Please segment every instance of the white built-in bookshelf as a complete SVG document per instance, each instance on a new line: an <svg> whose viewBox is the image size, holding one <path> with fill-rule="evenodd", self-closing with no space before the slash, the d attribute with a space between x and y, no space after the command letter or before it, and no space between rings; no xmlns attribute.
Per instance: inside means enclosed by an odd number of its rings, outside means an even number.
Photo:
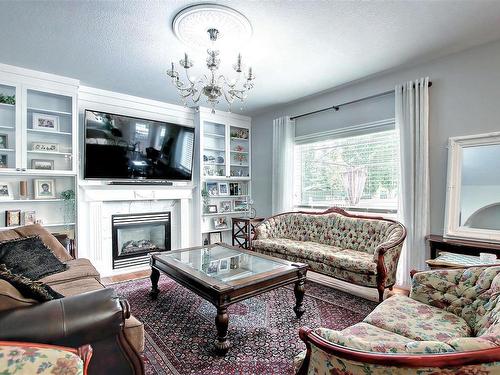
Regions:
<svg viewBox="0 0 500 375"><path fill-rule="evenodd" d="M251 122L249 117L243 116L221 111L212 112L208 109L200 108L197 118L197 124L199 131L200 168L198 177L199 195L201 244L211 243L218 239L231 245L232 217L239 217L248 216L251 202Z"/></svg>
<svg viewBox="0 0 500 375"><path fill-rule="evenodd" d="M76 192L77 158L77 99L79 82L75 80L0 64L0 99L10 103L0 103L0 229L13 228L36 220L54 232L66 232L74 239L75 233L76 209L71 201L64 199L61 193L71 191Z"/></svg>

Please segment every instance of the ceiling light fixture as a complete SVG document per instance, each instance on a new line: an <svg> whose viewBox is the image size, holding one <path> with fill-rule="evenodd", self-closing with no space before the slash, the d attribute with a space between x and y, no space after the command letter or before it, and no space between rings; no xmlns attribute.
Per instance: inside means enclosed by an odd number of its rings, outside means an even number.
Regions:
<svg viewBox="0 0 500 375"><path fill-rule="evenodd" d="M174 32L178 39L188 45L205 47L208 40L211 45L207 50L208 56L205 62L209 72L198 79L191 77L188 70L193 67L193 63L186 52L179 63L185 72L185 82L181 78L172 61L171 67L167 72L178 92L184 105L190 100L196 105L203 94L207 102L212 108L212 113L216 112L215 107L222 98L226 100L230 111L232 103L236 100L243 102L247 97L248 93L254 86L255 76L250 66L247 71L242 62L242 57L239 53L233 68L236 74L233 78L229 78L219 72L220 60L219 56L220 51L215 48L215 43L221 39L229 45L243 42L250 38L252 31L251 25L247 18L240 13L229 7L213 4L202 4L184 8L175 16L172 27Z"/></svg>

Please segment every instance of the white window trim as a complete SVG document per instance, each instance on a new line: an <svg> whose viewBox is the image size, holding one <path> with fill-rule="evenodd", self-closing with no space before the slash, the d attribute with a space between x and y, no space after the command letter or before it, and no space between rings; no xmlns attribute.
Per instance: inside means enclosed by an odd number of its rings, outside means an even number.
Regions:
<svg viewBox="0 0 500 375"><path fill-rule="evenodd" d="M395 117L381 120L365 123L343 127L342 128L319 132L309 134L295 137L295 144L298 145L311 143L333 139L360 135L368 133L395 129L396 125ZM361 213L370 216L384 215L384 217L397 217L397 210L381 208L374 208L368 206L364 207L341 207L349 213L357 214ZM319 211L319 210L328 208L331 206L319 205L310 206L306 205L294 205L294 211Z"/></svg>
<svg viewBox="0 0 500 375"><path fill-rule="evenodd" d="M295 137L295 144L303 144L316 142L343 137L359 135L366 133L368 133L367 130L382 131L387 130L391 130L395 128L395 118L386 119L377 121L349 126L337 129L314 133Z"/></svg>

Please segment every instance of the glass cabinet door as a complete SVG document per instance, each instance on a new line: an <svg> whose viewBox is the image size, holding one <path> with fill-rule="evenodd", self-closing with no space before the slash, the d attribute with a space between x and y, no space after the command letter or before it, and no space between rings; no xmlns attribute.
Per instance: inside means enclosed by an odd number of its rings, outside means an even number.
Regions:
<svg viewBox="0 0 500 375"><path fill-rule="evenodd" d="M249 177L249 131L248 129L231 126L230 129L230 176L233 177Z"/></svg>
<svg viewBox="0 0 500 375"><path fill-rule="evenodd" d="M19 163L16 163L16 149L17 137L16 126L18 126L16 119L16 87L2 84L0 84L0 168L3 169L15 170Z"/></svg>
<svg viewBox="0 0 500 375"><path fill-rule="evenodd" d="M227 176L226 171L226 153L225 146L226 142L225 125L209 122L204 122L203 145L203 177L207 178L214 177L220 177Z"/></svg>
<svg viewBox="0 0 500 375"><path fill-rule="evenodd" d="M26 125L27 169L39 171L44 170L67 171L71 171L73 166L72 154L73 150L73 115L72 111L73 105L73 97L34 90L35 89L28 89L26 95Z"/></svg>

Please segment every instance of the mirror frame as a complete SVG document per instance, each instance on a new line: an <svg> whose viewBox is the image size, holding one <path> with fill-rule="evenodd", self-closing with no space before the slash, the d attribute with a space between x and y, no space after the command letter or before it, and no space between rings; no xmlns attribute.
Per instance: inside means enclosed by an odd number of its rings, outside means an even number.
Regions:
<svg viewBox="0 0 500 375"><path fill-rule="evenodd" d="M464 147L492 145L500 145L500 132L482 134L469 136L450 137L448 143L448 156L446 202L444 230L444 237L466 239L489 242L500 242L500 230L469 228L461 226L459 221L460 217L461 181L462 171L462 152Z"/></svg>

